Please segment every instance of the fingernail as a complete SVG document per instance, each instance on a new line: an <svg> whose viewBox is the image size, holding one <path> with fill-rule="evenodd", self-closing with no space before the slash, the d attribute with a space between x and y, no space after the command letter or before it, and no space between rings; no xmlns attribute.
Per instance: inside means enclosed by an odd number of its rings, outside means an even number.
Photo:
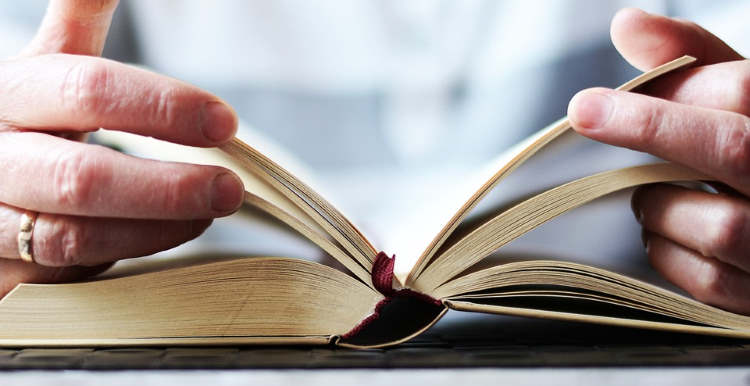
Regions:
<svg viewBox="0 0 750 386"><path fill-rule="evenodd" d="M235 134L237 127L237 121L236 116L232 110L226 104L219 102L213 101L207 103L204 107L203 113L202 130L204 136L212 142L223 142L229 139Z"/></svg>
<svg viewBox="0 0 750 386"><path fill-rule="evenodd" d="M235 175L231 173L223 173L214 178L212 187L211 200L212 209L219 212L226 212L238 209L242 203L244 194L244 188L240 179Z"/></svg>
<svg viewBox="0 0 750 386"><path fill-rule="evenodd" d="M568 108L568 115L574 128L586 130L592 130L600 128L608 121L613 110L614 104L614 100L602 90L585 90L578 93L572 98Z"/></svg>

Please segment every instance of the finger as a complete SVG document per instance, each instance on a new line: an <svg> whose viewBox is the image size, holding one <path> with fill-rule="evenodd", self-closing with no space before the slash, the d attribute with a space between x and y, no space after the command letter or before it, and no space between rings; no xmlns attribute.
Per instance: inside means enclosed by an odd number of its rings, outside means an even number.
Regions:
<svg viewBox="0 0 750 386"><path fill-rule="evenodd" d="M226 168L138 159L101 146L79 143L36 132L0 132L0 179L5 182L0 185L0 202L40 212L100 217L115 217L161 219L184 219L209 218L227 215L237 210L243 201L244 189L240 178Z"/></svg>
<svg viewBox="0 0 750 386"><path fill-rule="evenodd" d="M639 221L646 230L658 234L705 256L713 257L750 273L750 259L747 254L750 249L750 204L745 200L720 194L713 194L665 184L658 184L638 188L632 198L633 208Z"/></svg>
<svg viewBox="0 0 750 386"><path fill-rule="evenodd" d="M688 21L674 19L662 16L649 14L636 8L627 8L618 12L612 20L610 33L613 43L617 49L627 61L640 70L645 71L684 55L690 55L696 57L701 65L741 59L743 58L720 39L696 24Z"/></svg>
<svg viewBox="0 0 750 386"><path fill-rule="evenodd" d="M598 88L581 91L574 96L569 105L568 112L572 126L578 133L602 142L646 152L688 166L717 178L746 194L750 192L750 118L741 114L686 105L637 94Z"/></svg>
<svg viewBox="0 0 750 386"><path fill-rule="evenodd" d="M703 256L696 252L686 248L658 235L648 233L646 237L648 254L652 266L671 282L684 289L698 300L737 313L750 314L750 282L750 274L730 265L713 258Z"/></svg>
<svg viewBox="0 0 750 386"><path fill-rule="evenodd" d="M209 93L176 80L127 65L99 58L55 54L38 57L17 59L0 63L0 87L4 90L0 95L0 122L9 128L42 129L46 131L88 131L104 128L129 132L193 146L215 146L231 139L237 128L237 117L233 110L219 99Z"/></svg>
<svg viewBox="0 0 750 386"><path fill-rule="evenodd" d="M191 220L185 221L117 219L69 216L41 213L36 217L31 244L31 250L35 264L55 267L80 266L92 266L127 258L145 256L177 246L198 236L210 225L211 220ZM16 237L18 233L22 210L4 205L0 205L0 257L7 259L20 259Z"/></svg>
<svg viewBox="0 0 750 386"><path fill-rule="evenodd" d="M62 53L99 56L102 52L111 20L118 2L117 0L50 0L42 23L33 40L22 52L21 56L30 56L49 53Z"/></svg>
<svg viewBox="0 0 750 386"><path fill-rule="evenodd" d="M86 267L82 266L66 267L46 267L17 260L0 259L0 288L0 299L8 293L19 283L51 283L68 282L83 279L100 273L111 267L111 264L103 264L98 266Z"/></svg>
<svg viewBox="0 0 750 386"><path fill-rule="evenodd" d="M735 61L688 69L660 77L646 84L639 92L656 97L680 103L716 109L731 111L745 115L750 117L750 61L744 60L742 61Z"/></svg>

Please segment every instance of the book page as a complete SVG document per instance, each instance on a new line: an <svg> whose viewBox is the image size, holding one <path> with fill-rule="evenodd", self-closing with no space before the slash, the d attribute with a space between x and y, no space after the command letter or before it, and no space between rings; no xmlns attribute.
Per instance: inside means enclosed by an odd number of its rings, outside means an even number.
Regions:
<svg viewBox="0 0 750 386"><path fill-rule="evenodd" d="M143 158L179 162L193 163L209 165L229 166L228 157L219 150L214 148L199 148L181 145L133 134L118 131L100 130L91 135L95 142L118 148L129 154ZM268 201L290 213L311 227L324 234L326 233L308 216L300 209L272 187L252 174L236 168L230 168L239 175L245 185L246 190ZM302 163L297 160L272 141L258 132L243 125L237 136L243 138L282 162L289 165L290 169L310 180L314 180L313 173L304 167Z"/></svg>
<svg viewBox="0 0 750 386"><path fill-rule="evenodd" d="M424 249L455 213L461 209L472 194L526 145L531 141L527 140L503 153L479 171L466 176L464 170L445 170L421 177L424 186L406 199L398 221L392 221L390 230L386 228L373 233L381 235L383 248L387 253L397 253L396 271L403 275L411 269ZM583 137L572 131L568 131L552 141L539 153L521 165L504 179L501 186L490 191L467 215L465 222L497 211L510 203L572 180L607 170L643 164L654 160L652 156L622 148L617 148L599 143ZM535 140L544 130L529 138Z"/></svg>
<svg viewBox="0 0 750 386"><path fill-rule="evenodd" d="M531 137L504 153L482 170L469 176L457 174L450 176L451 171L440 171L439 184L426 184L432 193L413 199L407 194L406 209L383 226L375 225L384 243L376 249L398 254L396 262L396 276L403 282L412 267L412 279L416 278L451 233L465 217L499 181L507 176L536 152L569 128L566 121L561 120ZM374 252L369 243L354 226L331 205L325 205L309 208L304 205L305 197L299 199L299 192L285 193L279 197L279 187L269 186L269 181L255 180L261 183L252 186L254 193L286 211L312 229L333 236L366 270ZM621 87L627 89L634 87L662 73L689 63L694 58L684 57L646 73ZM284 169L290 170L298 177L307 174L281 155L271 155L276 163L289 162L289 166L283 164ZM322 219L312 214L325 212ZM260 143L258 139L248 139ZM274 149L263 149L267 152Z"/></svg>
<svg viewBox="0 0 750 386"><path fill-rule="evenodd" d="M531 308L513 307L491 304L485 304L463 300L446 300L446 304L449 308L460 311L519 316L531 318L539 318L566 321L591 323L615 326L677 332L682 333L700 334L733 338L750 338L750 331L746 329L731 329L727 328L664 322L622 318L599 315L591 315L554 310L544 310Z"/></svg>
<svg viewBox="0 0 750 386"><path fill-rule="evenodd" d="M698 325L743 331L744 336L750 334L750 317L731 313L628 277L594 267L568 262L536 260L511 263L479 270L448 282L436 289L435 295L451 301L464 301L489 307L485 312L494 312L491 307L514 308L542 311L562 312L566 314L617 319L624 323L628 321L651 321L694 326Z"/></svg>
<svg viewBox="0 0 750 386"><path fill-rule="evenodd" d="M408 274L406 278L401 271L397 271L397 276L408 286L412 285L418 276L422 272L450 234L465 217L467 213L475 207L479 201L502 180L509 175L518 167L540 150L545 148L548 143L571 128L566 120L561 120L531 137L524 142L517 154L508 156L511 160L503 166L483 184L474 193L449 220L443 222L445 225L432 240ZM629 91L661 75L687 65L695 61L694 57L684 56L646 72L617 88L619 90Z"/></svg>
<svg viewBox="0 0 750 386"><path fill-rule="evenodd" d="M433 262L414 283L414 289L428 293L483 259L501 247L555 217L605 195L638 185L658 182L691 181L708 179L705 175L682 166L669 163L657 163L614 170L600 173L573 181L529 198L481 223L477 227L448 246L437 256Z"/></svg>
<svg viewBox="0 0 750 386"><path fill-rule="evenodd" d="M241 167L228 155L218 149L212 148L199 148L180 145L128 133L102 130L96 133L95 140L106 145L113 145L133 155L147 158L171 161L216 165L230 168L239 175L245 185L246 193L245 204L258 207L266 214L282 221L308 239L316 244L365 283L370 283L369 272L356 263L332 238L329 232L325 229L302 208L283 194L279 190L256 175ZM285 163L285 166L309 180L313 180L312 173L291 155L263 135L247 127L242 127L237 136L243 138L264 152ZM261 239L244 234L240 234L235 240L244 240L246 253L251 254L266 253L281 254L286 248L268 248L269 240L277 239L273 237ZM221 253L227 249L226 245L220 245L212 252ZM229 232L235 236L239 232ZM289 256L301 256L297 253ZM200 241L205 244L205 237ZM230 240L229 244L237 243ZM300 243L293 241L292 245ZM259 233L269 233L265 231Z"/></svg>
<svg viewBox="0 0 750 386"><path fill-rule="evenodd" d="M221 146L221 150L242 170L248 172L277 191L311 218L330 236L363 268L369 272L378 252L351 221L319 193L280 165L240 139L236 138Z"/></svg>
<svg viewBox="0 0 750 386"><path fill-rule="evenodd" d="M117 261L114 266L96 277L101 278L119 277L159 271L235 258L253 258L257 256L285 256L322 264L347 273L347 268L329 255L318 245L298 233L287 224L268 215L257 209L244 205L241 210L231 216L215 219L211 226L207 228L201 236L176 247L147 256ZM365 278L370 279L368 274Z"/></svg>
<svg viewBox="0 0 750 386"><path fill-rule="evenodd" d="M383 296L350 276L326 266L290 258L261 258L237 259L112 279L63 284L20 284L0 302L0 345L26 346L31 345L61 346L72 345L143 345L272 343L274 338L281 343L298 343L306 341L306 337L330 337L348 332L369 314Z"/></svg>

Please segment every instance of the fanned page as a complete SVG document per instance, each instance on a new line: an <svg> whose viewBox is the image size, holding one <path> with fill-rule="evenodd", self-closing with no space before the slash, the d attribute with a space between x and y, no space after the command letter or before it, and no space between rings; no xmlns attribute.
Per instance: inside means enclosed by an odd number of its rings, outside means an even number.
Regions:
<svg viewBox="0 0 750 386"><path fill-rule="evenodd" d="M415 282L412 288L431 295L435 289L466 270L509 242L553 218L565 212L605 195L627 188L648 183L702 180L708 179L705 175L682 166L669 163L658 163L604 172L565 184L532 197L510 208L483 222L476 229L454 241L451 245L442 251Z"/></svg>
<svg viewBox="0 0 750 386"><path fill-rule="evenodd" d="M116 131L100 130L94 134L96 142L125 150L127 153L146 158L180 162L196 163L212 165L228 166L227 156L217 149L208 149L185 146L128 133ZM325 234L324 230L309 216L301 209L272 186L260 178L240 168L232 168L241 178L245 186L246 190L292 215L320 234ZM307 170L292 157L264 137L256 134L249 130L242 130L243 139L251 142L291 168L308 180L314 179L311 172Z"/></svg>
<svg viewBox="0 0 750 386"><path fill-rule="evenodd" d="M240 165L243 178L252 194L247 194L247 202L286 223L329 253L365 283L370 283L369 273L377 251L350 221L318 193L277 163L240 140L236 139L222 148L234 163ZM408 232L392 232L404 236L404 244L387 244L388 252L398 254L395 270L397 280L411 286L452 232L473 208L502 180L539 150L546 147L569 129L568 120L561 120L537 133L501 155L467 182L453 184L459 188L441 192L440 199L431 209L432 215L427 220L421 219L418 226L411 225ZM619 89L630 90L657 76L690 63L696 59L689 57L683 57L654 69L623 85ZM177 159L189 161L193 158L185 155L196 151L184 147L173 153L182 155ZM227 164L226 159L210 163ZM205 154L197 158L205 162ZM427 246L420 255L417 251ZM159 151L165 151L162 143Z"/></svg>
<svg viewBox="0 0 750 386"><path fill-rule="evenodd" d="M369 272L375 259L377 253L372 245L352 223L339 211L319 194L307 185L276 163L247 144L238 139L233 139L229 144L222 146L222 150L232 157L238 164L272 186L305 212L309 216L342 246L356 262Z"/></svg>
<svg viewBox="0 0 750 386"><path fill-rule="evenodd" d="M634 279L604 270L575 263L537 260L514 262L479 270L443 284L434 291L451 308L464 311L497 313L615 325L746 338L750 337L750 317L727 312Z"/></svg>
<svg viewBox="0 0 750 386"><path fill-rule="evenodd" d="M396 275L398 279L408 287L413 287L420 274L428 266L435 255L449 236L473 208L502 180L537 152L543 149L551 142L570 129L570 125L567 119L562 119L537 133L501 155L490 163L486 169L475 178L469 178L466 190L474 192L468 200L464 199L452 205L445 205L439 209L442 213L446 213L445 220L435 222L433 226L439 229L420 255L410 254L413 248L402 247L407 253L399 251L402 261L397 260ZM693 63L696 59L689 56L684 56L653 69L620 86L618 90L630 91L661 75ZM481 185L472 189L471 184L481 180ZM412 256L419 256L418 259Z"/></svg>
<svg viewBox="0 0 750 386"><path fill-rule="evenodd" d="M371 264L361 253L359 260L355 258L339 242L344 236L320 214L305 204L304 200L293 194L284 186L274 185L268 174L258 170L257 165L250 165L246 156L233 157L217 149L206 149L184 146L127 133L103 130L96 133L96 141L124 149L133 154L144 157L171 161L207 164L229 167L240 176L246 188L245 203L281 221L324 250L364 283L371 284L369 268ZM243 130L243 139L251 142L307 179L312 180L312 173L280 148L262 136L249 130ZM336 212L341 220L353 228L341 213ZM360 241L358 245L367 247L366 241ZM375 256L370 249L368 256ZM300 181L295 177L290 177L295 181ZM328 209L333 207L326 202ZM290 172L284 171L287 175L291 176ZM243 167L237 167L238 162Z"/></svg>

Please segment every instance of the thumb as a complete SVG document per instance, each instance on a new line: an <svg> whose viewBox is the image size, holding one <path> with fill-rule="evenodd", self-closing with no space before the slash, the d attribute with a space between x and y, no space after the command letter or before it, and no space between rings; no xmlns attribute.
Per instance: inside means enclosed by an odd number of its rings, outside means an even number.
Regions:
<svg viewBox="0 0 750 386"><path fill-rule="evenodd" d="M688 21L650 14L635 8L627 8L619 11L613 18L610 31L613 44L623 57L630 63L640 70L645 71L679 57L683 55L690 55L696 57L702 65L712 64L722 62L743 59L740 55L720 39L696 24Z"/></svg>
<svg viewBox="0 0 750 386"><path fill-rule="evenodd" d="M99 56L102 52L113 14L119 0L50 0L42 23L31 43L21 52L21 56L31 56L49 53L62 53Z"/></svg>

